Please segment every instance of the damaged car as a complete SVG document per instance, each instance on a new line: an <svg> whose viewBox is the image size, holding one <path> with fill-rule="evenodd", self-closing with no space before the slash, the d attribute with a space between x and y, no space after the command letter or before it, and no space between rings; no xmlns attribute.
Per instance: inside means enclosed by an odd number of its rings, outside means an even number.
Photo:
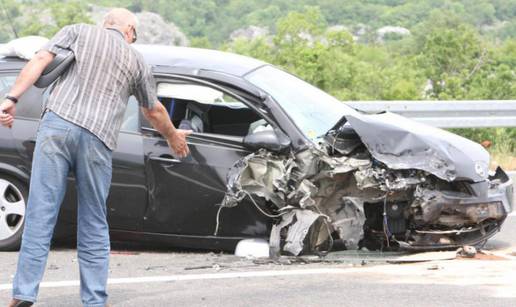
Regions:
<svg viewBox="0 0 516 307"><path fill-rule="evenodd" d="M183 160L171 154L166 141L145 121L134 98L130 99L116 150L113 154L113 181L107 205L112 240L144 242L181 247L232 250L239 241L248 238L266 238L269 243L271 256L319 253L341 249L424 250L447 249L465 245L480 245L497 232L512 209L513 191L512 182L503 170L489 171L489 155L480 145L449 132L422 124L392 113L367 114L351 107L285 71L255 59L218 51L187 48L139 45L138 49L153 68L159 100L167 108L174 125L195 131L187 138L191 154ZM0 129L0 199L6 211L0 212L0 249L17 248L21 236L32 155L39 118L48 90L33 88L20 100L17 119L12 129ZM74 235L76 214L74 177L70 176L55 235L56 240ZM6 90L25 62L17 59L0 59L0 90Z"/></svg>
<svg viewBox="0 0 516 307"><path fill-rule="evenodd" d="M224 200L223 207L235 207L246 197L276 220L271 231L270 239L271 255L277 255L281 252L297 255L304 252L328 251L333 248L352 249L365 247L369 249L414 250L450 249L460 246L481 244L498 231L506 216L512 210L513 192L512 182L500 167L489 175L489 154L478 144L449 132L422 124L392 113L367 114L354 109L291 75L269 66L251 74L246 78L271 95L269 102L282 109L308 141L294 150L291 136L285 136L280 128L248 135L244 141L257 151L235 164L228 178L229 191Z"/></svg>

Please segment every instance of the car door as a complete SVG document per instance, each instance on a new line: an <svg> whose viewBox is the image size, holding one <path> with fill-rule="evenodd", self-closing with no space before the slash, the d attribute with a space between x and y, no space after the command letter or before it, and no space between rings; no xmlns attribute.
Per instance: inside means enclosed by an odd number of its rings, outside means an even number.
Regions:
<svg viewBox="0 0 516 307"><path fill-rule="evenodd" d="M12 135L13 145L16 149L16 156L17 160L16 164L17 168L29 174L31 169L33 153L35 145L37 131L42 110L42 103L47 95L47 90L31 87L20 98L16 108L16 118L14 124L9 130ZM20 71L2 72L0 78L10 82L9 86L4 87L5 91L0 91L0 95L4 95L10 89Z"/></svg>
<svg viewBox="0 0 516 307"><path fill-rule="evenodd" d="M141 116L137 100L132 96L129 100L120 131L116 148L113 153L113 165L112 182L107 202L109 226L113 230L126 230L135 231L142 227L143 216L147 203L147 195L146 178L144 166L143 137L141 131Z"/></svg>
<svg viewBox="0 0 516 307"><path fill-rule="evenodd" d="M180 159L172 153L166 141L151 128L144 128L148 133L143 137L149 196L149 205L145 213L144 231L148 232L192 236L213 236L216 227L219 206L226 192L226 177L229 169L239 160L251 153L243 147L243 135L231 135L224 133L198 131L186 138L191 152L188 157ZM185 124L180 118L187 118L189 110L182 110L180 102L188 106L199 100L221 99L212 91L217 85L204 82L200 85L205 88L190 86L196 82L173 79L160 79L158 83L158 96L169 112L174 123L178 126ZM270 221L259 214L251 204L245 203L234 208L223 209L219 216L219 235L227 237L254 237L265 236L270 227ZM160 90L162 84L176 84L175 94L163 95ZM217 131L227 131L229 126L240 127L240 124L232 125L226 121L217 125ZM202 120L204 126L216 126L203 114L197 114ZM251 117L249 110L244 110L242 118ZM201 104L197 104L198 109L207 108ZM235 102L229 112L237 107ZM239 108L245 107L242 103Z"/></svg>
<svg viewBox="0 0 516 307"><path fill-rule="evenodd" d="M119 135L117 143L117 148L113 151L112 160L112 180L107 201L108 221L110 226L110 230L115 230L134 231L140 228L142 224L143 214L147 201L147 194L143 153L143 144L142 135L140 131L140 121L138 103L132 96L128 103ZM77 194L73 172L69 176L67 192L64 199L59 218L62 225L76 225L77 205Z"/></svg>

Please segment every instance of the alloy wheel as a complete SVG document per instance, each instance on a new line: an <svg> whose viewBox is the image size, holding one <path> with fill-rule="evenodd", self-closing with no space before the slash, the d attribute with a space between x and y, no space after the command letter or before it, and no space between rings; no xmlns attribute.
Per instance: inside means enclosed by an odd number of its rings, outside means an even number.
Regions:
<svg viewBox="0 0 516 307"><path fill-rule="evenodd" d="M4 179L0 179L0 241L7 239L16 234L21 227L22 227L25 215L25 200L21 192L14 184L9 181Z"/></svg>

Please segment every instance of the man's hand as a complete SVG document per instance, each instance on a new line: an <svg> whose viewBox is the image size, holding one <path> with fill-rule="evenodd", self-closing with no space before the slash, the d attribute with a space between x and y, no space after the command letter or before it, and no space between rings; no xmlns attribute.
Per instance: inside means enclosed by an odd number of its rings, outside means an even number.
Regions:
<svg viewBox="0 0 516 307"><path fill-rule="evenodd" d="M184 130L176 129L171 121L168 113L164 106L158 101L157 101L152 109L142 108L142 111L144 115L149 121L155 129L159 131L163 137L167 140L169 146L175 154L176 153L180 158L185 157L189 154L189 150L186 141L186 137L193 132L190 130Z"/></svg>
<svg viewBox="0 0 516 307"><path fill-rule="evenodd" d="M172 150L174 152L180 157L184 157L188 156L189 152L189 150L188 146L186 142L186 136L190 135L193 132L190 130L175 129L175 131L167 140L167 142L169 146Z"/></svg>
<svg viewBox="0 0 516 307"><path fill-rule="evenodd" d="M0 104L0 123L2 126L11 128L14 121L14 117L16 112L16 108L15 103L10 100L6 99Z"/></svg>
<svg viewBox="0 0 516 307"><path fill-rule="evenodd" d="M55 55L47 51L41 50L25 65L16 80L14 85L9 92L10 95L14 97L19 97L31 87L41 75L41 74L51 61L54 59ZM13 123L16 110L15 104L11 101L6 99L0 104L0 125L11 128Z"/></svg>

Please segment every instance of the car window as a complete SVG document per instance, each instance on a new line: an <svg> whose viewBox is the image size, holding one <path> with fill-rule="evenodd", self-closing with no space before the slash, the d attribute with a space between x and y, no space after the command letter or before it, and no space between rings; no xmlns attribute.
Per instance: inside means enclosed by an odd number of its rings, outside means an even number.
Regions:
<svg viewBox="0 0 516 307"><path fill-rule="evenodd" d="M212 105L224 105L228 107L239 108L247 108L247 106L241 102L235 99L227 94L216 89L210 88L211 87L196 84L180 83L159 83L157 89L158 96L165 97L172 97L178 99L192 100L201 104Z"/></svg>
<svg viewBox="0 0 516 307"><path fill-rule="evenodd" d="M217 89L204 85L182 82L160 82L157 86L157 94L160 101L165 107L173 123L177 128L192 130L196 133L202 133L217 134L233 136L245 136L257 128L268 126L256 112L231 95Z"/></svg>
<svg viewBox="0 0 516 307"><path fill-rule="evenodd" d="M128 101L128 102L120 130L124 132L139 132L139 113L140 115L139 109L139 105L137 99L133 96L131 96Z"/></svg>
<svg viewBox="0 0 516 307"><path fill-rule="evenodd" d="M0 92L5 93L11 88L14 83L16 79L16 75L4 75L0 76Z"/></svg>
<svg viewBox="0 0 516 307"><path fill-rule="evenodd" d="M356 111L325 92L286 72L272 66L264 66L248 74L245 78L253 84L273 97L305 135L311 139L316 139L323 135L337 123L345 114L349 114Z"/></svg>
<svg viewBox="0 0 516 307"><path fill-rule="evenodd" d="M17 117L33 119L38 119L41 117L43 105L43 101L46 101L48 94L48 90L44 89L40 89L35 87L31 87L20 99L17 105L16 110L16 115ZM17 73L6 75L0 75L0 96L7 94L13 85L17 77Z"/></svg>

